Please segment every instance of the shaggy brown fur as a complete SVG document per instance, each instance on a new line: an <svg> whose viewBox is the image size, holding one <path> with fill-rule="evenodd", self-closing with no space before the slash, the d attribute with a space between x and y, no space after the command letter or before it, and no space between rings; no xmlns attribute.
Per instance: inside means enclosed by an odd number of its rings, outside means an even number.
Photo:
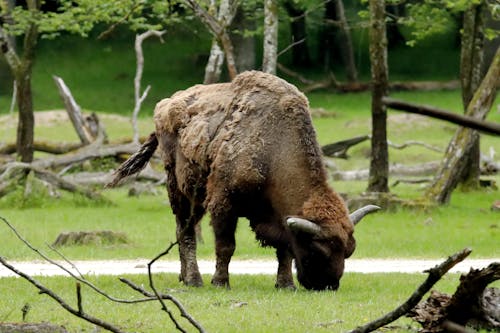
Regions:
<svg viewBox="0 0 500 333"><path fill-rule="evenodd" d="M354 250L353 226L343 201L327 184L327 176L311 120L307 99L296 87L272 75L252 71L240 74L230 83L194 86L159 102L154 113L157 140L162 153L168 178L168 191L177 221L177 235L180 243L181 279L188 285L202 285L196 262L196 241L193 228L207 209L210 213L216 239L216 271L212 281L216 285L229 285L228 265L235 248L234 233L238 217L247 217L261 244L276 247L279 264L277 287L294 287L290 261L295 258L300 282L307 288L314 289L336 288L343 271L344 261ZM291 231L285 222L288 216L302 217L320 226L322 231L315 235Z"/></svg>

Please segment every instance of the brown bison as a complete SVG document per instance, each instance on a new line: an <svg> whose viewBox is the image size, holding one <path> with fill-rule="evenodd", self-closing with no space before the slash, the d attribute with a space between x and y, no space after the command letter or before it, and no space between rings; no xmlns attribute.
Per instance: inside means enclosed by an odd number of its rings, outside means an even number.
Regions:
<svg viewBox="0 0 500 333"><path fill-rule="evenodd" d="M211 284L229 287L228 266L235 249L235 230L239 217L246 217L261 244L276 248L278 267L276 286L280 288L294 288L291 260L295 259L298 281L307 289L337 289L344 270L344 261L355 250L354 224L366 214L379 208L375 206L368 206L349 215L343 200L328 184L327 176L311 119L307 99L296 87L275 76L256 71L240 73L231 83L194 86L159 102L154 111L155 131L137 152L118 169L112 185L121 179L142 169L159 145L167 175L167 187L172 208L176 218L181 267L180 279L187 285L202 286L202 279L197 265L195 228L206 211L210 212L212 226L215 234L216 268Z"/></svg>

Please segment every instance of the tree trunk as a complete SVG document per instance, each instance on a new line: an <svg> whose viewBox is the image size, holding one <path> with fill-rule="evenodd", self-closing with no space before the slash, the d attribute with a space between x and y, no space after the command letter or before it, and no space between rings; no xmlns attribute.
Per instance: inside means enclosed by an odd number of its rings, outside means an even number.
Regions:
<svg viewBox="0 0 500 333"><path fill-rule="evenodd" d="M311 65L311 59L309 53L307 40L306 17L306 11L298 6L294 1L289 0L284 2L284 6L291 20L290 24L292 37L292 43L297 42L302 40L302 42L294 46L291 51L292 53L292 65L295 67L306 67Z"/></svg>
<svg viewBox="0 0 500 333"><path fill-rule="evenodd" d="M388 83L387 44L385 22L385 0L370 0L369 4L370 8L370 55L372 78L372 129L371 152L370 171L369 182L367 190L370 192L388 192L388 177L389 173L387 136L386 121L387 117L386 108L381 99L387 95Z"/></svg>
<svg viewBox="0 0 500 333"><path fill-rule="evenodd" d="M353 49L351 36L350 31L345 14L343 2L342 0L333 0L334 4L336 8L336 12L337 16L336 18L339 23L339 30L338 39L339 45L341 52L342 61L344 65L346 72L348 81L353 82L358 81L358 75L354 59L354 53Z"/></svg>
<svg viewBox="0 0 500 333"><path fill-rule="evenodd" d="M264 0L264 36L263 55L263 59L262 70L267 73L276 74L277 60L278 38L278 5L277 0Z"/></svg>
<svg viewBox="0 0 500 333"><path fill-rule="evenodd" d="M444 204L449 202L452 192L457 185L467 166L467 157L474 142L477 132L468 128L460 127L456 132L447 149L441 165L432 184L425 194L425 197L430 201L434 201L440 204ZM500 83L500 48L498 48L492 63L487 73L468 106L466 115L480 119L484 119L491 108L496 95L497 88Z"/></svg>
<svg viewBox="0 0 500 333"><path fill-rule="evenodd" d="M233 47L227 28L229 26L234 15L234 3L230 0L225 0L221 3L218 17L223 18L220 20L213 16L203 9L197 1L193 0L184 0L206 27L213 36L217 39L225 53L227 68L230 79L233 79L237 74L236 64Z"/></svg>
<svg viewBox="0 0 500 333"><path fill-rule="evenodd" d="M202 82L205 84L209 84L219 82L222 70L222 66L224 62L224 53L220 46L217 38L213 38L211 46L210 54L205 69L204 81ZM213 12L218 12L217 19L219 22L223 19L227 18L229 10L229 5L228 1L223 1L218 11L214 0L210 1L210 10Z"/></svg>
<svg viewBox="0 0 500 333"><path fill-rule="evenodd" d="M483 50L484 34L484 4L472 5L464 13L462 36L460 74L462 86L462 96L464 112L466 112L468 106L484 75L482 71L484 48ZM471 188L476 189L479 187L480 165L480 136L474 132L474 137L470 153L468 155L468 160L461 181L466 188Z"/></svg>
<svg viewBox="0 0 500 333"><path fill-rule="evenodd" d="M338 54L345 69L346 77L349 82L356 82L358 78L357 68L356 68L350 30L345 14L344 5L342 0L335 0L325 3L325 22L326 20L324 35L325 45L321 45L321 48L325 48L325 51L319 51L324 53L325 68L329 71L332 66L337 53Z"/></svg>
<svg viewBox="0 0 500 333"><path fill-rule="evenodd" d="M36 23L32 22L26 30L24 37L23 54L22 59L18 56L4 31L0 28L0 47L1 51L4 55L16 81L16 96L19 113L19 117L16 142L18 158L23 162L32 162L34 150L33 144L34 138L34 119L33 100L31 86L32 69L38 35L38 29ZM36 0L29 0L27 3L28 9L32 11L38 11L40 7L40 1Z"/></svg>
<svg viewBox="0 0 500 333"><path fill-rule="evenodd" d="M252 31L256 29L256 24L255 19L240 6L235 15L231 29L235 33L231 33L231 39L233 42L234 50L236 61L236 67L239 73L248 70L256 69L256 40L254 36L244 36L243 32L247 30Z"/></svg>
<svg viewBox="0 0 500 333"><path fill-rule="evenodd" d="M222 66L224 62L224 52L220 47L218 43L216 38L213 38L209 58L206 65L204 79L203 84L210 84L219 82L222 70Z"/></svg>

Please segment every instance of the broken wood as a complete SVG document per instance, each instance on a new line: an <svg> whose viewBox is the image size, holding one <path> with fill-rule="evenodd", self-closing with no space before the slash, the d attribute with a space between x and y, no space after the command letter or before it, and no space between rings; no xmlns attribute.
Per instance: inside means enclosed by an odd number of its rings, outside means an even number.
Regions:
<svg viewBox="0 0 500 333"><path fill-rule="evenodd" d="M426 293L431 289L434 284L440 280L443 275L447 273L450 269L463 260L472 252L468 248L456 253L440 264L426 271L429 273L427 278L405 302L389 313L377 319L362 326L361 325L348 333L364 333L371 332L396 320L407 313L414 308Z"/></svg>
<svg viewBox="0 0 500 333"><path fill-rule="evenodd" d="M18 175L29 171L33 172L36 177L50 184L56 188L60 188L67 191L81 194L88 198L96 200L104 200L101 194L100 194L80 185L65 180L56 174L45 169L37 167L34 163L29 164L20 162L12 162L5 166L3 174L0 175L0 184L9 184L8 187L11 188L13 179L15 180Z"/></svg>
<svg viewBox="0 0 500 333"><path fill-rule="evenodd" d="M311 80L279 63L278 62L277 68L286 75L291 77L306 85L300 89L305 93L317 90L326 89L333 90L342 93L349 93L369 91L371 88L371 82L341 82L337 80L334 74L330 72L325 79L318 81ZM456 80L442 82L438 81L396 81L388 83L388 89L391 91L424 91L447 90L454 90L460 88L460 81Z"/></svg>
<svg viewBox="0 0 500 333"><path fill-rule="evenodd" d="M42 140L34 140L34 150L36 151L48 153L53 154L64 154L72 151L82 147L82 143L60 142L54 142ZM16 152L16 143L8 143L6 144L0 145L0 154L12 154Z"/></svg>
<svg viewBox="0 0 500 333"><path fill-rule="evenodd" d="M436 171L439 166L439 161L434 161L413 165L408 165L394 164L389 166L389 172L390 176L423 176L432 175ZM352 181L357 180L367 180L369 175L369 169L360 169L362 170L342 171L336 171L332 172L332 176L334 180Z"/></svg>
<svg viewBox="0 0 500 333"><path fill-rule="evenodd" d="M434 107L424 105L420 105L399 100L387 97L384 97L382 100L387 107L395 110L408 112L428 116L447 121L463 126L478 130L493 135L500 135L500 124L485 121L472 117L454 113Z"/></svg>
<svg viewBox="0 0 500 333"><path fill-rule="evenodd" d="M88 117L84 117L79 106L72 95L70 90L61 77L53 76L53 78L65 105L66 110L78 136L82 144L86 145L91 143L97 138L99 125L97 116L95 113Z"/></svg>
<svg viewBox="0 0 500 333"><path fill-rule="evenodd" d="M347 150L351 147L365 141L371 137L368 135L363 135L365 136L360 136L349 139L336 142L322 146L321 149L324 155L330 157L347 158Z"/></svg>
<svg viewBox="0 0 500 333"><path fill-rule="evenodd" d="M496 288L485 288L491 283L500 279L500 263L491 263L488 267L481 269L471 269L468 274L463 274L460 278L460 283L455 292L452 296L435 291L433 291L427 300L419 304L407 314L408 316L422 325L422 332L426 333L437 332L446 332L450 326L456 330L467 327L473 327L474 329L495 330L500 330L500 314L497 312L500 305L500 289Z"/></svg>

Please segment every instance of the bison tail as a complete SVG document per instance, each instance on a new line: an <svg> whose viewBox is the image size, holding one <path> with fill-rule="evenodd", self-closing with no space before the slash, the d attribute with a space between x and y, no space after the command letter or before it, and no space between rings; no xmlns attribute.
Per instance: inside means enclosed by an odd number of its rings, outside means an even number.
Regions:
<svg viewBox="0 0 500 333"><path fill-rule="evenodd" d="M114 178L111 182L106 185L106 187L113 187L117 185L121 180L129 176L137 173L141 171L145 167L147 163L151 158L155 151L158 145L158 140L154 131L143 144L140 149L124 162L114 173Z"/></svg>

